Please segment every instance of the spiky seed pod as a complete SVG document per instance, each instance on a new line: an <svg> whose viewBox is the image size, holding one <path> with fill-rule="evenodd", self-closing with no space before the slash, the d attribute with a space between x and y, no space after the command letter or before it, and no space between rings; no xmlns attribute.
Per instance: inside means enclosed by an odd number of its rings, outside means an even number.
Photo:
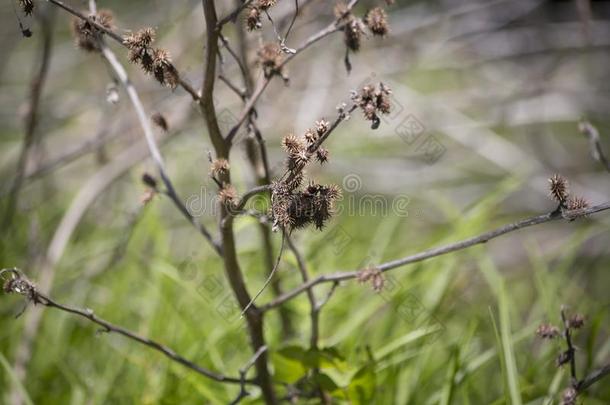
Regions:
<svg viewBox="0 0 610 405"><path fill-rule="evenodd" d="M219 158L212 161L210 168L210 172L213 176L217 177L224 174L228 173L230 169L230 165L228 161L227 160L223 158Z"/></svg>
<svg viewBox="0 0 610 405"><path fill-rule="evenodd" d="M561 204L565 204L569 196L569 191L568 182L565 178L558 174L555 174L549 179L550 197L554 199Z"/></svg>
<svg viewBox="0 0 610 405"><path fill-rule="evenodd" d="M33 0L19 0L19 5L24 14L28 16L32 14L35 6Z"/></svg>
<svg viewBox="0 0 610 405"><path fill-rule="evenodd" d="M302 151L306 150L306 146L301 139L291 134L283 138L282 145L286 152L292 155L297 154Z"/></svg>
<svg viewBox="0 0 610 405"><path fill-rule="evenodd" d="M569 199L567 206L568 210L577 210L584 209L589 207L589 204L587 200L582 197L580 197L576 196Z"/></svg>
<svg viewBox="0 0 610 405"><path fill-rule="evenodd" d="M375 267L370 267L363 269L358 273L357 280L361 283L366 283L370 282L374 291L378 292L382 291L385 284L385 281L381 271Z"/></svg>
<svg viewBox="0 0 610 405"><path fill-rule="evenodd" d="M129 49L128 57L130 62L135 64L139 64L148 75L154 73L155 67L155 51L149 46L155 41L156 34L155 30L151 28L145 28L134 33L130 33L123 38L123 42ZM164 55L168 57L170 55ZM158 57L162 55L157 55Z"/></svg>
<svg viewBox="0 0 610 405"><path fill-rule="evenodd" d="M178 85L179 79L178 74L171 62L171 58L168 51L162 49L153 49L152 71L155 77L160 84L165 85L173 89Z"/></svg>
<svg viewBox="0 0 610 405"><path fill-rule="evenodd" d="M72 18L72 33L75 38L75 42L76 46L82 50L89 52L94 52L99 50L99 45L95 35L94 29L88 21L79 19L81 18Z"/></svg>
<svg viewBox="0 0 610 405"><path fill-rule="evenodd" d="M316 132L315 131L311 129L307 129L304 135L304 138L308 146L313 146L318 139L318 136Z"/></svg>
<svg viewBox="0 0 610 405"><path fill-rule="evenodd" d="M316 131L319 136L321 136L326 133L329 129L330 128L330 124L327 120L323 119L320 120L315 122Z"/></svg>
<svg viewBox="0 0 610 405"><path fill-rule="evenodd" d="M355 52L356 52L360 49L361 43L361 39L364 33L363 24L361 20L357 18L351 18L344 28L344 40L346 47Z"/></svg>
<svg viewBox="0 0 610 405"><path fill-rule="evenodd" d="M284 60L281 49L279 45L275 43L267 43L262 46L258 51L258 60L260 65L262 66L266 76L270 76L274 74L281 74L282 70L280 67Z"/></svg>
<svg viewBox="0 0 610 405"><path fill-rule="evenodd" d="M169 131L169 126L167 121L165 117L159 112L155 112L151 117L152 122L160 128L165 132Z"/></svg>
<svg viewBox="0 0 610 405"><path fill-rule="evenodd" d="M77 47L88 52L99 52L100 48L97 36L103 35L102 31L94 26L89 21L78 18L74 18L72 21L72 30ZM89 15L90 19L94 20L106 29L113 29L113 15L111 11L107 10L100 10L97 15Z"/></svg>
<svg viewBox="0 0 610 405"><path fill-rule="evenodd" d="M585 321L585 317L583 315L577 314L573 314L568 321L568 327L571 328L575 329L579 329L584 325Z"/></svg>
<svg viewBox="0 0 610 405"><path fill-rule="evenodd" d="M237 191L233 186L229 184L225 184L219 192L218 197L219 201L224 205L230 207L235 205L237 200Z"/></svg>
<svg viewBox="0 0 610 405"><path fill-rule="evenodd" d="M377 117L377 113L376 115L377 110L374 104L370 103L366 103L362 108L362 111L366 119L372 121L376 119Z"/></svg>
<svg viewBox="0 0 610 405"><path fill-rule="evenodd" d="M258 3L258 7L262 10L266 10L272 7L276 4L277 0L258 0L257 3Z"/></svg>
<svg viewBox="0 0 610 405"><path fill-rule="evenodd" d="M328 162L329 156L329 152L327 149L323 148L319 148L316 152L316 157L317 161L321 164Z"/></svg>
<svg viewBox="0 0 610 405"><path fill-rule="evenodd" d="M309 161L310 157L306 150L301 150L296 153L289 156L290 159L293 160L296 168L300 168L306 165Z"/></svg>
<svg viewBox="0 0 610 405"><path fill-rule="evenodd" d="M379 7L377 7L370 10L366 15L364 19L364 22L368 27L374 35L385 37L389 31L389 26L387 20L387 16L384 10Z"/></svg>
<svg viewBox="0 0 610 405"><path fill-rule="evenodd" d="M255 6L249 8L246 14L245 23L247 31L252 31L260 29L262 26L261 18L261 14L259 8Z"/></svg>
<svg viewBox="0 0 610 405"><path fill-rule="evenodd" d="M536 334L540 337L544 339L552 339L557 337L561 334L560 333L559 329L555 326L548 324L542 324L536 329Z"/></svg>

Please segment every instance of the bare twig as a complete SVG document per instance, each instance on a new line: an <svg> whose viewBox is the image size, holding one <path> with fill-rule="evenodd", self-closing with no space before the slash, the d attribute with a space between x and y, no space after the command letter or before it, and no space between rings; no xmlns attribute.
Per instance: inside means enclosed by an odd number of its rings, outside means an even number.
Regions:
<svg viewBox="0 0 610 405"><path fill-rule="evenodd" d="M566 310L562 306L561 313L561 317L564 330L563 332L563 336L566 342L567 347L567 351L565 353L568 357L570 365L571 385L576 384L577 380L575 358L575 349L572 343L571 328L568 320L566 314Z"/></svg>
<svg viewBox="0 0 610 405"><path fill-rule="evenodd" d="M261 346L254 354L252 357L239 371L241 383L240 384L240 391L235 399L231 403L231 405L235 405L242 401L241 400L250 395L246 388L246 384L247 382L246 377L247 373L252 367L261 355L267 351L267 346Z"/></svg>
<svg viewBox="0 0 610 405"><path fill-rule="evenodd" d="M575 388L580 394L586 390L598 381L607 376L610 375L610 364L609 364L601 368L592 372L584 378L577 383Z"/></svg>
<svg viewBox="0 0 610 405"><path fill-rule="evenodd" d="M284 250L285 242L288 236L284 232L283 234L282 243L279 250L277 259L274 266L270 272L265 282L259 291L255 294L247 305L243 309L240 315L242 317L254 303L257 298L262 294L271 281L276 272L279 267L282 255Z"/></svg>
<svg viewBox="0 0 610 405"><path fill-rule="evenodd" d="M610 202L606 202L589 208L564 212L563 215L555 212L540 215L532 217L513 223L505 225L496 229L465 240L434 248L399 259L378 265L376 268L383 272L407 265L468 248L476 245L485 243L490 240L521 229L557 220L562 219L574 219L610 209ZM274 300L260 307L261 311L266 311L281 305L299 295L315 285L330 282L337 282L357 278L360 271L353 271L337 272L332 274L322 275L303 284L288 292Z"/></svg>
<svg viewBox="0 0 610 405"><path fill-rule="evenodd" d="M160 352L172 360L206 377L218 382L238 384L252 384L254 381L243 378L228 377L202 367L186 359L168 347L156 341L138 334L120 326L115 325L99 317L90 309L81 309L59 303L53 300L48 296L38 291L35 285L25 278L25 277L18 269L5 269L0 272L0 275L10 273L12 278L5 284L5 291L22 295L26 297L30 302L48 307L53 308L82 317L102 327L104 332L119 334L153 349Z"/></svg>

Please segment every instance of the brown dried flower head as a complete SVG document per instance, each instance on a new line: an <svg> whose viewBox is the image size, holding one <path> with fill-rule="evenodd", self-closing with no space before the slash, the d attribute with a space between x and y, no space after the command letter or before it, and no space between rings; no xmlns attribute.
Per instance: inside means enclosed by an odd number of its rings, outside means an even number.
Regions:
<svg viewBox="0 0 610 405"><path fill-rule="evenodd" d="M584 326L585 321L585 317L583 315L579 314L575 314L569 318L568 323L568 327L574 329L579 329L583 326Z"/></svg>
<svg viewBox="0 0 610 405"><path fill-rule="evenodd" d="M310 224L314 224L318 229L322 229L327 221L331 218L334 210L334 204L336 200L340 195L340 191L336 185L323 185L312 183L303 190L295 190L282 182L275 182L272 187L272 203L271 214L275 227L280 227L284 229L297 229L302 228Z"/></svg>
<svg viewBox="0 0 610 405"><path fill-rule="evenodd" d="M274 74L281 74L282 72L281 65L284 59L282 53L280 46L276 43L267 43L262 46L258 51L258 59L261 66L262 66L266 76L270 76Z"/></svg>
<svg viewBox="0 0 610 405"><path fill-rule="evenodd" d="M221 190L219 191L218 198L221 203L226 206L230 206L231 207L235 205L237 200L237 192L233 186L229 184L225 184Z"/></svg>
<svg viewBox="0 0 610 405"><path fill-rule="evenodd" d="M319 136L321 136L326 133L329 129L330 128L330 124L327 120L323 119L320 120L315 122L316 131Z"/></svg>
<svg viewBox="0 0 610 405"><path fill-rule="evenodd" d="M303 141L299 138L292 134L283 138L282 145L286 152L290 154L296 154L307 149Z"/></svg>
<svg viewBox="0 0 610 405"><path fill-rule="evenodd" d="M75 17L72 21L72 32L74 36L77 47L88 52L98 52L100 48L98 37L104 33L101 31L88 21ZM97 15L92 15L88 17L109 30L113 28L113 15L111 11L107 10L100 10Z"/></svg>
<svg viewBox="0 0 610 405"><path fill-rule="evenodd" d="M171 62L171 58L168 51L162 49L156 49L153 51L152 72L159 83L168 87L175 89L179 83L179 77L177 71Z"/></svg>
<svg viewBox="0 0 610 405"><path fill-rule="evenodd" d="M127 35L123 38L123 43L130 49L140 49L150 47L154 41L156 36L156 31L152 28L148 27L138 31L135 33L131 33Z"/></svg>
<svg viewBox="0 0 610 405"><path fill-rule="evenodd" d="M159 112L155 112L151 117L152 122L160 128L165 132L169 131L169 126L167 121L165 117Z"/></svg>
<svg viewBox="0 0 610 405"><path fill-rule="evenodd" d="M387 14L381 7L377 7L370 10L366 15L364 19L364 23L365 23L374 35L385 37L389 31L389 26L387 20Z"/></svg>
<svg viewBox="0 0 610 405"><path fill-rule="evenodd" d="M327 149L323 148L320 147L316 152L316 158L320 164L324 164L324 163L328 162L329 156L329 152Z"/></svg>
<svg viewBox="0 0 610 405"><path fill-rule="evenodd" d="M389 87L383 83L379 83L378 87L371 85L366 85L357 93L352 97L353 101L361 108L365 119L372 121L372 128L375 129L379 126L380 122L379 114L389 114L391 111L391 105L390 96L392 93Z"/></svg>
<svg viewBox="0 0 610 405"><path fill-rule="evenodd" d="M549 179L550 197L554 199L561 204L564 204L567 200L569 196L569 192L568 183L567 179L558 174L555 174Z"/></svg>
<svg viewBox="0 0 610 405"><path fill-rule="evenodd" d="M305 140L308 146L311 146L315 144L318 139L318 135L315 131L311 129L307 129L304 135Z"/></svg>
<svg viewBox="0 0 610 405"><path fill-rule="evenodd" d="M212 161L210 168L210 172L213 176L217 177L221 175L225 174L229 172L230 166L229 162L225 159L224 158L220 158Z"/></svg>
<svg viewBox="0 0 610 405"><path fill-rule="evenodd" d="M131 63L139 64L146 73L153 73L154 67L154 61L155 53L151 46L155 39L156 33L154 29L150 28L145 28L134 33L128 34L123 38L123 42L129 50L128 57Z"/></svg>
<svg viewBox="0 0 610 405"><path fill-rule="evenodd" d="M569 199L567 206L568 210L576 210L585 209L589 207L589 203L588 202L585 198L576 196L578 197L573 197Z"/></svg>
<svg viewBox="0 0 610 405"><path fill-rule="evenodd" d="M363 269L358 273L357 280L361 283L365 283L370 282L372 287L374 291L378 292L382 291L385 284L385 280L381 272L378 268L374 267L370 267Z"/></svg>
<svg viewBox="0 0 610 405"><path fill-rule="evenodd" d="M544 339L552 339L557 337L561 334L559 330L556 326L548 324L542 324L537 328L536 333L538 336Z"/></svg>
<svg viewBox="0 0 610 405"><path fill-rule="evenodd" d="M32 0L19 0L19 5L21 9L25 15L30 15L33 13L34 7L34 1Z"/></svg>
<svg viewBox="0 0 610 405"><path fill-rule="evenodd" d="M260 29L262 26L261 18L261 14L259 8L255 6L249 8L246 14L245 23L247 31L252 31Z"/></svg>

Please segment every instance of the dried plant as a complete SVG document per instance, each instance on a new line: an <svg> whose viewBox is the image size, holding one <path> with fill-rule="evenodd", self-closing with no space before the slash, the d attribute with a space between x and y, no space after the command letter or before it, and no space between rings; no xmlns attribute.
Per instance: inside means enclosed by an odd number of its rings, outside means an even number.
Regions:
<svg viewBox="0 0 610 405"><path fill-rule="evenodd" d="M382 117L392 112L392 90L382 82L354 89L348 102L338 106L336 118L317 120L302 135L286 134L280 143L285 153L282 175L276 176L269 167L266 142L258 123L257 103L272 81L279 77L288 82L288 64L313 45L336 32L344 37L346 70L352 70L348 54L364 48L366 38L387 37L391 33L386 10L378 5L363 15L356 15L354 9L359 0L336 3L331 23L292 48L290 33L299 16L299 0L295 1L292 19L285 30L273 18L277 0L246 0L220 19L216 8L218 1L202 1L206 29L203 73L201 91L186 82L178 68L180 57L174 65L169 50L155 47L157 32L151 26L134 31L116 28L112 12L96 9L95 1L90 1L90 10L81 12L58 0L47 1L73 15L72 30L78 48L99 55L110 67L113 82L124 87L135 113L156 172L143 174L141 180L146 189L141 199L142 204L150 204L157 196L167 198L212 248L221 263L235 301L245 319L252 356L239 371L239 377L232 377L204 368L157 341L111 323L95 315L93 311L60 304L45 293L51 285L38 286L17 268L0 271L3 293L21 295L26 302L59 310L78 316L102 327L104 331L121 335L160 353L177 363L213 381L239 386L234 405L249 395L248 387L258 386L265 404L279 404L281 400L269 364L269 347L263 330L269 311L285 309L286 303L306 293L310 308L310 351L318 350L320 312L343 281L354 280L368 284L379 293L387 287L386 272L410 264L459 251L524 228L562 219L572 220L610 209L610 202L591 206L584 198L569 195L568 180L557 174L549 179L550 197L559 204L558 209L518 221L463 240L436 247L395 260L350 271L335 272L312 277L293 237L300 230L310 226L322 231L333 217L342 190L335 184L324 184L308 176L308 170L315 165L330 165L331 152L322 145L358 108L362 115L357 118L361 125L376 129L381 125ZM191 214L176 190L167 170L155 135L162 136L169 131L168 121L162 113L148 114L129 75L107 41L115 41L130 63L163 86L173 90L180 87L190 96L200 112L213 149L210 153L209 172L217 199L217 229L212 231ZM259 221L268 278L261 289L254 295L240 264L234 225L241 215L250 215ZM577 397L593 383L593 376L576 381L574 348L571 342L572 332L584 326L584 318L577 315L567 318L562 310L563 330L551 325L541 325L536 333L544 339L565 338L568 348L557 359L559 365L570 364L573 380L563 395L564 404L574 403ZM247 133L246 147L251 171L257 182L254 188L243 190L233 179L231 153L238 144L236 136L244 127ZM216 79L221 80L236 93L243 105L229 129L221 128L215 100ZM302 282L287 292L273 282L286 246L295 257ZM290 398L317 398L322 403L329 403L329 395L321 377L319 367L315 366ZM224 34L226 24L238 23L238 38L244 45L239 54ZM251 211L248 201L256 195L266 195L270 201L269 212ZM224 74L225 55L234 59L239 68L239 77ZM273 299L257 305L256 300L268 285L273 286ZM36 2L32 0L19 0L20 9L29 16L34 11ZM275 255L271 241L273 229L281 235L281 247ZM314 292L321 284L331 284L325 299L321 300ZM247 38L274 38L254 48ZM583 124L582 131L594 138L593 129ZM250 63L247 52L256 52L256 63ZM290 320L283 316L283 329L290 330ZM255 378L246 378L250 369L254 369ZM117 177L125 171L107 170ZM162 130L154 133L152 123ZM179 126L172 120L172 128ZM395 2L386 0L388 6Z"/></svg>

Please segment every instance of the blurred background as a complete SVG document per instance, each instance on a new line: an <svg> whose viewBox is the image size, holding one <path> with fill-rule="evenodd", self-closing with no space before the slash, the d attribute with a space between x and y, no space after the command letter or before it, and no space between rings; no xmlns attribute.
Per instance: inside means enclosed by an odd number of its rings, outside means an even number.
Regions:
<svg viewBox="0 0 610 405"><path fill-rule="evenodd" d="M321 118L334 119L337 107L365 83L385 82L393 91L391 112L374 131L358 111L329 138L330 163L307 172L310 179L340 185L344 190L336 218L322 232L309 228L294 235L312 274L357 269L463 239L516 220L556 209L548 194L548 177L559 172L570 180L570 190L595 205L610 200L610 174L591 156L587 139L578 130L579 119L586 118L598 127L605 152L609 155L610 59L610 1L474 0L433 1L399 1L387 8L391 30L387 38L366 37L359 52L350 54L352 73L346 73L342 33L331 35L297 56L288 66L289 85L274 79L257 106L259 125L268 146L274 176L282 175L281 138L290 133L301 134ZM167 199L159 195L144 205L141 174L154 171L133 108L101 57L78 50L70 33L70 15L40 0L34 17L25 17L10 0L0 5L0 171L1 267L18 267L59 302L89 308L110 321L161 341L195 362L233 376L251 356L242 321L225 313L233 300L216 254ZM562 341L543 342L534 335L540 322L559 323L562 304L587 317L586 325L575 337L579 378L610 361L609 314L610 217L604 212L573 222L559 221L512 233L481 246L391 271L382 294L352 280L341 285L321 313L320 345L328 349L325 386L338 403L389 404L556 404L569 379L569 370L555 367ZM24 304L22 297L2 295L0 313L0 402L8 404L204 403L227 404L236 396L239 387L212 382L133 342L96 331L95 326L59 311L29 308L16 320ZM213 209L216 188L209 176L208 152L212 149L202 117L186 91L164 89L132 65L127 68L148 113L161 112L169 123L169 134L158 133L170 176L190 211L217 233ZM195 88L201 87L204 29L201 1L111 1L99 0L97 6L113 10L119 33L150 26L157 29L157 43L171 52L174 63ZM304 294L286 305L293 331L284 334L277 310L267 317L266 332L277 389L289 393L308 370L299 354L309 346L309 304ZM236 221L239 259L252 292L260 289L267 273L256 219L245 217ZM286 46L295 47L332 21L334 1L305 1ZM231 155L233 178L240 194L256 184L245 155L248 134L242 132ZM219 80L216 85L216 105L223 131L229 129L241 111L241 99ZM286 291L301 283L294 256L285 253L277 276ZM276 40L269 22L263 19L263 30L249 34L251 64L259 42ZM610 404L610 385L601 381L584 398L586 404ZM290 23L295 3L283 0L270 12L280 27ZM239 83L239 67L223 48L223 74ZM382 1L361 1L353 13L359 16ZM220 15L225 16L235 3L217 0ZM127 66L126 51L115 43L108 43ZM223 33L235 43L237 28L229 23ZM31 129L32 95L41 89ZM43 60L47 65L46 80L36 84ZM85 11L88 2L72 0L67 3ZM270 301L273 292L267 289L258 301ZM258 403L259 391L243 402ZM282 236L273 233L276 254ZM23 37L19 22L33 34ZM324 298L329 285L316 290Z"/></svg>

